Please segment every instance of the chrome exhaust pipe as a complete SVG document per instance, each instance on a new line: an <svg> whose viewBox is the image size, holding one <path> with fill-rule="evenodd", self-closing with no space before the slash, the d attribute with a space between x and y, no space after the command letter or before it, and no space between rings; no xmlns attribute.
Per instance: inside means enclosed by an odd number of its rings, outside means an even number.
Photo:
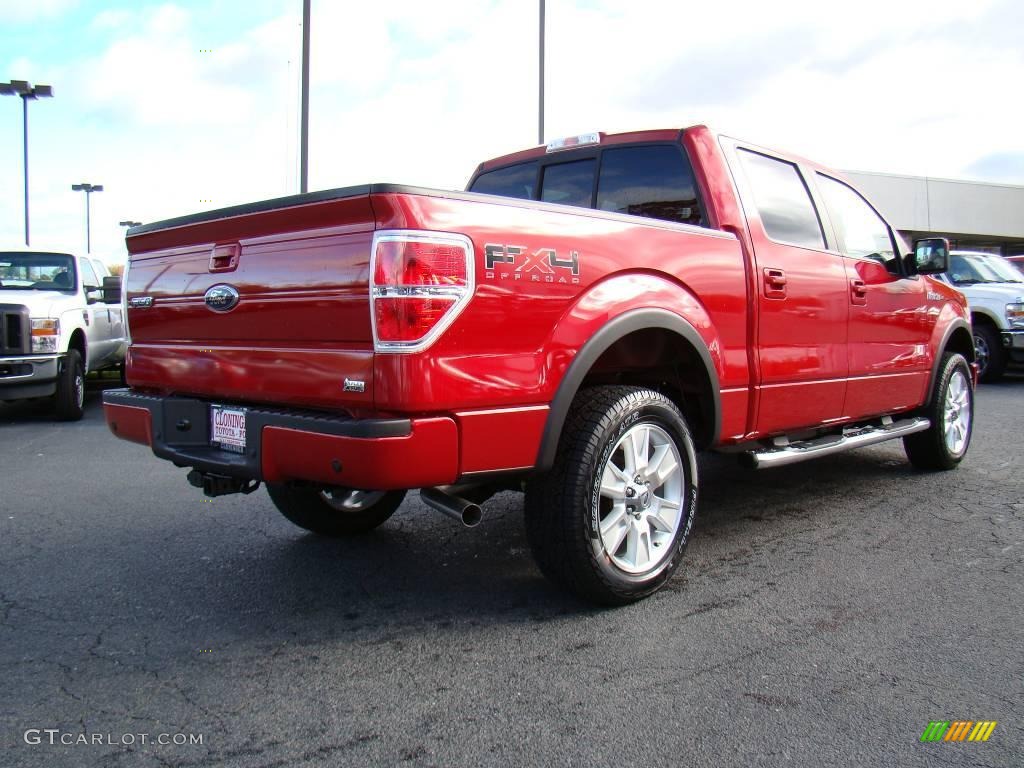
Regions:
<svg viewBox="0 0 1024 768"><path fill-rule="evenodd" d="M439 488L421 488L420 493L420 498L428 507L460 521L467 527L474 527L480 523L482 518L482 510L480 505L449 493Z"/></svg>

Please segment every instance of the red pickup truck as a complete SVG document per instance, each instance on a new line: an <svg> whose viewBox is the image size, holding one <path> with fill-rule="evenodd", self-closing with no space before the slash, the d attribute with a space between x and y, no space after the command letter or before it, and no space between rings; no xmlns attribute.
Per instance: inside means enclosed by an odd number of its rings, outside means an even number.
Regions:
<svg viewBox="0 0 1024 768"><path fill-rule="evenodd" d="M680 563L697 509L697 450L734 451L753 467L771 467L901 437L911 463L923 469L953 469L970 443L976 374L969 316L961 293L926 276L947 269L948 243L923 239L911 250L862 195L838 174L811 162L697 128L576 137L482 163L464 193L374 183L272 200L134 227L123 293L130 335L126 389L104 393L109 429L189 471L189 481L210 495L254 491L262 481L282 514L305 529L332 536L368 531L389 518L412 488L428 506L475 524L483 501L498 490L525 490L526 535L546 576L590 599L612 604L637 600L661 587Z"/></svg>

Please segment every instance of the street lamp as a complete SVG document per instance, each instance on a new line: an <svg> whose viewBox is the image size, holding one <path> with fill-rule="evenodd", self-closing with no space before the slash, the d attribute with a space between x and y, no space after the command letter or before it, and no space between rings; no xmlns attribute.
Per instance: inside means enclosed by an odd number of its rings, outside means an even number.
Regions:
<svg viewBox="0 0 1024 768"><path fill-rule="evenodd" d="M126 220L119 222L119 226L129 228L139 226L143 223L139 221Z"/></svg>
<svg viewBox="0 0 1024 768"><path fill-rule="evenodd" d="M539 72L538 95L539 99L538 112L538 144L544 144L544 104L545 98L544 94L545 78L545 0L540 0L539 5Z"/></svg>
<svg viewBox="0 0 1024 768"><path fill-rule="evenodd" d="M84 191L86 194L86 224L87 246L87 254L91 253L90 230L90 197L92 192L103 192L103 186L82 182L84 183L74 184L71 187L73 191Z"/></svg>
<svg viewBox="0 0 1024 768"><path fill-rule="evenodd" d="M306 193L308 189L308 138L309 116L309 81L311 0L303 0L303 21L301 91L300 118L300 193Z"/></svg>
<svg viewBox="0 0 1024 768"><path fill-rule="evenodd" d="M27 81L19 80L13 80L8 83L0 83L0 95L16 95L21 96L23 103L23 137L24 215L25 245L30 246L29 207L29 181L28 158L28 102L38 98L53 97L53 88L48 85L40 85L32 86Z"/></svg>

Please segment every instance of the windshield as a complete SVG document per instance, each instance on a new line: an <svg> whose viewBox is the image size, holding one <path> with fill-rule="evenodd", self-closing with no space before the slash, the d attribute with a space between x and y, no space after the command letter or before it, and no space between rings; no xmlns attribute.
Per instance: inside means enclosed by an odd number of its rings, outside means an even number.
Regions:
<svg viewBox="0 0 1024 768"><path fill-rule="evenodd" d="M1024 283L1024 277L1000 256L975 254L971 255L963 255L951 254L950 270L948 274L954 285L964 285L982 283Z"/></svg>
<svg viewBox="0 0 1024 768"><path fill-rule="evenodd" d="M75 291L77 286L74 259L67 254L42 253L0 252L0 290L44 290Z"/></svg>

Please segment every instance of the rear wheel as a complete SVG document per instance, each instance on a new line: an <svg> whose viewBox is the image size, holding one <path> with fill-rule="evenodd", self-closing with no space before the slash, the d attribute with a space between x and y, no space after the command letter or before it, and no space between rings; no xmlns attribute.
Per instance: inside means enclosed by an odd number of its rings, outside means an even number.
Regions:
<svg viewBox="0 0 1024 768"><path fill-rule="evenodd" d="M659 590L681 563L696 509L697 479L695 448L681 411L667 398L654 390L623 386L601 386L581 391L569 412L552 471L529 480L525 507L528 539L541 571L551 580L592 601L615 606L632 602Z"/></svg>
<svg viewBox="0 0 1024 768"><path fill-rule="evenodd" d="M268 484L267 490L276 507L286 518L299 527L324 536L338 537L369 532L385 522L400 507L406 491L367 491L343 488L323 489L312 486Z"/></svg>
<svg viewBox="0 0 1024 768"><path fill-rule="evenodd" d="M932 424L927 430L910 435L903 439L905 451L911 463L917 468L927 470L947 470L956 468L968 450L973 428L973 406L974 402L970 370L964 357L958 353L945 353L926 414Z"/></svg>
<svg viewBox="0 0 1024 768"><path fill-rule="evenodd" d="M996 381L1004 374L1007 364L1007 353L1002 347L999 333L991 326L983 323L974 326L973 331L976 361L979 369L979 380L986 382Z"/></svg>
<svg viewBox="0 0 1024 768"><path fill-rule="evenodd" d="M76 349L71 349L67 354L63 362L63 367L58 377L55 398L55 405L57 417L61 420L68 421L76 421L82 419L84 411L85 377L84 368L81 355Z"/></svg>

